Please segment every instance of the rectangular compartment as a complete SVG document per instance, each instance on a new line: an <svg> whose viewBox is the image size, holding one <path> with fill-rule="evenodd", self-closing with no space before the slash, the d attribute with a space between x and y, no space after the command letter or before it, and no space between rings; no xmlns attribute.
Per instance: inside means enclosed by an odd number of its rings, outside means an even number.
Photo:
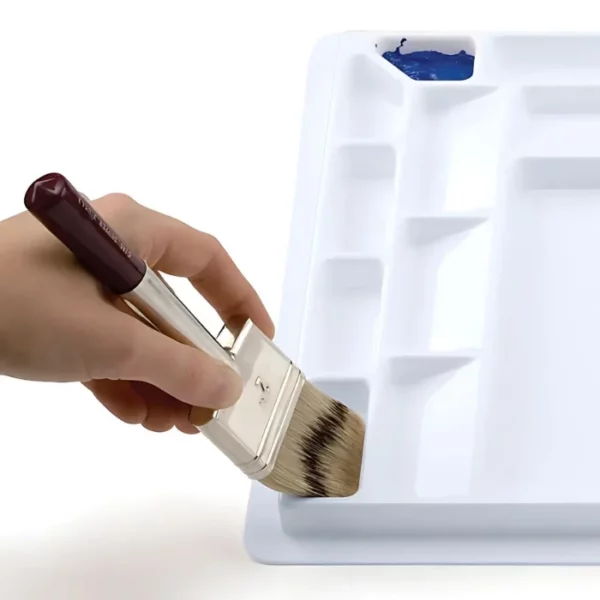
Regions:
<svg viewBox="0 0 600 600"><path fill-rule="evenodd" d="M326 180L321 217L322 224L318 233L318 251L326 256L334 256L341 253L368 255L376 255L382 253L386 240L387 228L394 195L396 168L396 154L392 146L372 143L342 145L333 151L330 166L326 175Z"/></svg>
<svg viewBox="0 0 600 600"><path fill-rule="evenodd" d="M554 156L561 157L572 156L576 157L600 155L600 86L563 85L561 86L529 86L524 88L522 96L522 112L519 125L515 127L517 139L520 143L519 152L526 156Z"/></svg>
<svg viewBox="0 0 600 600"><path fill-rule="evenodd" d="M313 288L309 293L309 305L299 363L310 377L329 377L333 375L368 376L374 365L380 308L383 268L380 260L359 257L331 259L318 266Z"/></svg>
<svg viewBox="0 0 600 600"><path fill-rule="evenodd" d="M494 87L464 84L460 86L440 83L434 87L424 87L414 91L412 120L408 128L405 158L399 192L403 210L410 215L425 215L446 212L478 210L486 209L494 205L500 140L502 132L501 107Z"/></svg>
<svg viewBox="0 0 600 600"><path fill-rule="evenodd" d="M531 159L520 162L506 200L502 249L493 335L489 340L489 377L482 391L486 400L483 446L479 451L485 458L481 474L480 493L490 498L523 502L600 502L600 479L594 474L600 450L597 422L600 417L600 380L596 350L600 336L600 279L595 274L600 248L600 159Z"/></svg>
<svg viewBox="0 0 600 600"><path fill-rule="evenodd" d="M520 167L517 171L517 176L521 179L516 184L518 189L528 192L543 191L546 197L566 196L571 197L580 197L582 192L589 194L591 192L595 198L600 186L600 157L531 157L520 162Z"/></svg>
<svg viewBox="0 0 600 600"><path fill-rule="evenodd" d="M389 535L393 532L400 535L429 534L432 522L409 521L420 513L413 504L431 502L441 498L449 502L459 502L469 497L474 438L475 407L473 395L463 393L478 380L478 366L470 356L422 356L409 358L401 357L390 360L384 368L381 385L374 389L375 396L370 405L364 468L359 492L351 498L337 499L302 499L283 497L279 505L282 527L287 534L294 537L317 536ZM398 377L406 368L414 372L412 378ZM453 526L438 515L445 527ZM382 522L382 510L386 517Z"/></svg>
<svg viewBox="0 0 600 600"><path fill-rule="evenodd" d="M553 82L558 79L562 82L584 82L588 84L600 83L600 34L566 34L562 35L534 34L510 34L496 37L490 50L495 53L497 75L502 76L514 83Z"/></svg>
<svg viewBox="0 0 600 600"><path fill-rule="evenodd" d="M577 117L581 115L597 117L600 113L600 86L570 85L548 85L544 86L529 86L524 88L523 96L527 110L531 115L548 116L562 116Z"/></svg>
<svg viewBox="0 0 600 600"><path fill-rule="evenodd" d="M438 496L458 496L468 493L470 482L470 464L474 432L473 427L475 412L474 396L465 393L478 379L476 356L472 353L452 353L406 354L390 358L383 364L377 384L374 388L370 420L371 437L366 439L362 502L370 501L375 505L385 502L405 503ZM365 514L365 528L369 527L370 514Z"/></svg>
<svg viewBox="0 0 600 600"><path fill-rule="evenodd" d="M339 87L335 102L335 132L341 138L349 138L379 140L395 139L401 135L406 117L404 102L404 88L398 75L390 70L385 62L376 57L358 54L348 62L343 74L343 82Z"/></svg>
<svg viewBox="0 0 600 600"><path fill-rule="evenodd" d="M480 346L483 334L489 249L491 242L491 227L484 216L469 214L462 216L409 218L400 220L387 289L382 337L385 355L404 353L445 352L476 348Z"/></svg>

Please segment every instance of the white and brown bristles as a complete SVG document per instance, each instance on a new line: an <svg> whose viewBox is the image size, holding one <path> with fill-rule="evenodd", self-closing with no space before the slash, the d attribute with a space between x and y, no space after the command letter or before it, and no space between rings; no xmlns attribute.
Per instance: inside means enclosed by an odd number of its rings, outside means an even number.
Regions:
<svg viewBox="0 0 600 600"><path fill-rule="evenodd" d="M287 494L303 497L347 497L355 494L359 487L365 431L365 426L361 417L339 402L324 394L307 381L303 386L287 431L272 472L260 482L272 489Z"/></svg>

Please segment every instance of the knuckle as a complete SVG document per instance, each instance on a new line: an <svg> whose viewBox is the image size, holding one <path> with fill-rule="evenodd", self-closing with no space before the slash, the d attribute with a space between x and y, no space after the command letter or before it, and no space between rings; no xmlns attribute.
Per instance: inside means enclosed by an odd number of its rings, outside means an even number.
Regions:
<svg viewBox="0 0 600 600"><path fill-rule="evenodd" d="M113 217L124 214L128 214L138 206L138 203L131 197L125 194L119 193L111 193L101 198L96 201L97 205L101 208L104 213Z"/></svg>
<svg viewBox="0 0 600 600"><path fill-rule="evenodd" d="M144 212L141 205L128 195L119 193L113 193L105 196L97 200L97 208L99 213L118 234L131 249L133 251L145 258L148 251L148 247L151 242L150 237L144 234Z"/></svg>
<svg viewBox="0 0 600 600"><path fill-rule="evenodd" d="M213 253L218 253L225 250L220 241L213 235L209 233L205 233L205 240L207 248Z"/></svg>

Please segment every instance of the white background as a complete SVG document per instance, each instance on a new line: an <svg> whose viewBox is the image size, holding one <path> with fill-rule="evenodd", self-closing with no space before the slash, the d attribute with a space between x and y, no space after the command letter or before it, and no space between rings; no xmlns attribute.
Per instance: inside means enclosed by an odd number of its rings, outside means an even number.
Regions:
<svg viewBox="0 0 600 600"><path fill-rule="evenodd" d="M58 169L91 198L117 190L218 236L262 296L273 317L277 320L295 174L307 60L315 41L324 34L351 29L432 29L572 30L590 27L594 21L572 0L551 15L550 4L541 2L393 1L231 0L227 2L129 1L28 2L0 0L0 219L22 210L23 194L30 181L47 171ZM599 568L386 568L278 568L255 565L244 553L242 535L249 483L200 437L153 433L115 421L81 386L26 383L0 378L0 599L95 599L346 598L469 598L596 597L600 588ZM192 309L196 300L185 287Z"/></svg>

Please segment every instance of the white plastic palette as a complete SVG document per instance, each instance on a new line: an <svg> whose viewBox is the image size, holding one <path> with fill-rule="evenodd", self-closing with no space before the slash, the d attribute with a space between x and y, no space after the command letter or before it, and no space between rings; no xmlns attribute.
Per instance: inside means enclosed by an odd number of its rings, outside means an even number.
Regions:
<svg viewBox="0 0 600 600"><path fill-rule="evenodd" d="M367 429L361 487L354 497L343 499L302 499L283 497L259 484L252 484L245 544L257 561L281 564L521 563L600 563L600 275L595 272L600 259L600 36L540 35L439 35L359 32L332 36L320 42L311 61L289 261L277 342L317 385L366 417ZM403 51L421 49L475 53L474 74L467 81L413 81L380 56L406 37Z"/></svg>

